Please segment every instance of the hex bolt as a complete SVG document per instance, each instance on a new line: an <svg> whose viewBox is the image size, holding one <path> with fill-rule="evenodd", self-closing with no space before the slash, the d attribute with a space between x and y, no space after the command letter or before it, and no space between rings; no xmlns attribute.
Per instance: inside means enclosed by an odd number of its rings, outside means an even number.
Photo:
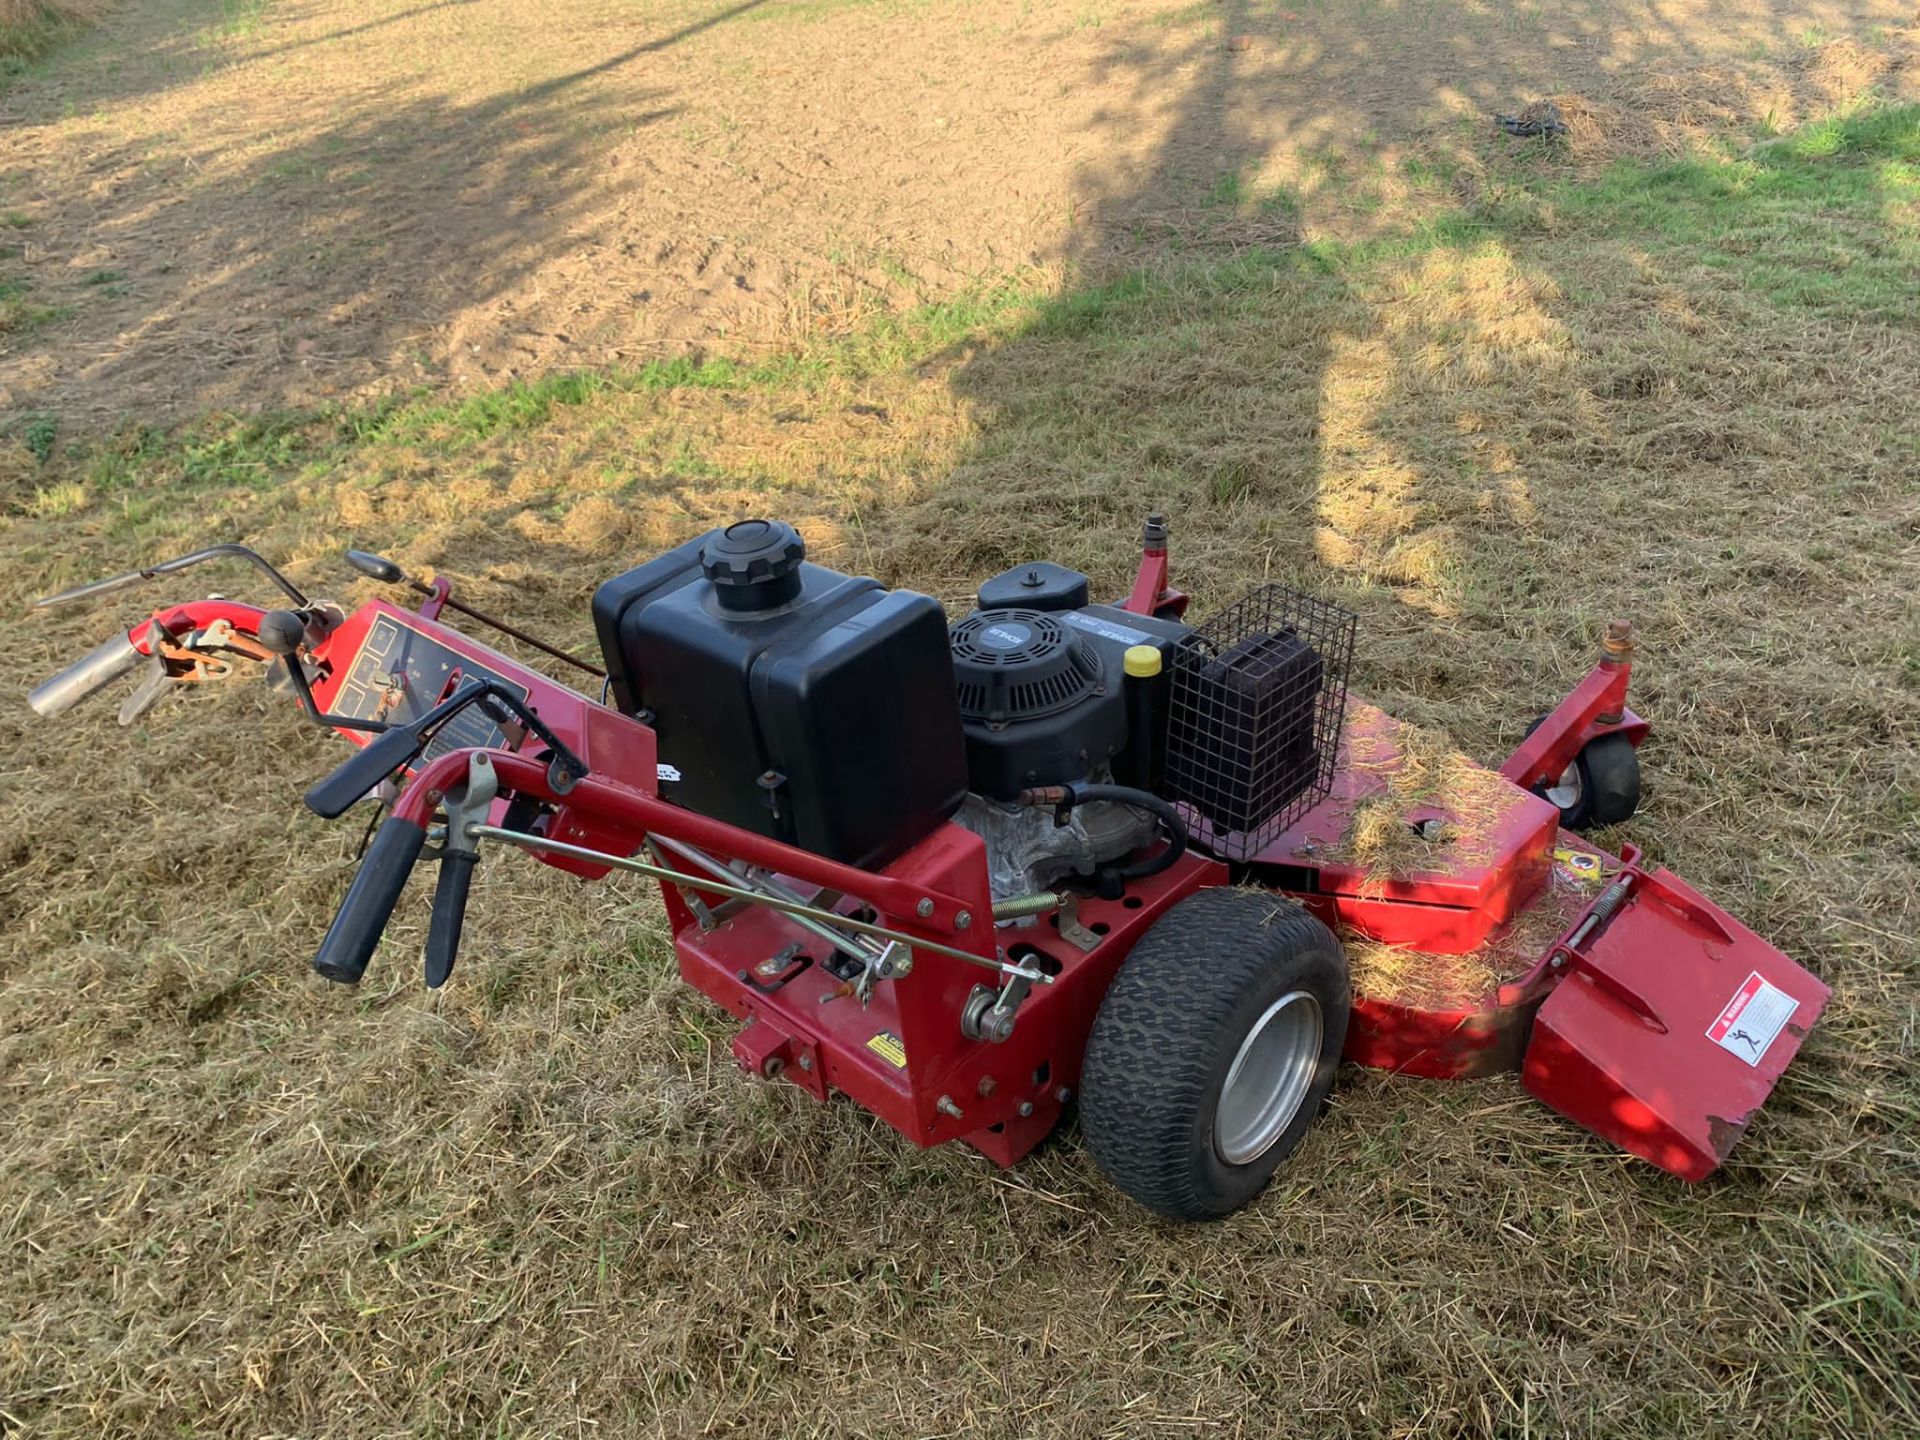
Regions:
<svg viewBox="0 0 1920 1440"><path fill-rule="evenodd" d="M940 1113L956 1119L963 1118L963 1112L949 1095L941 1095L936 1102L936 1110Z"/></svg>
<svg viewBox="0 0 1920 1440"><path fill-rule="evenodd" d="M810 1055L803 1053L798 1058L796 1062L801 1070L807 1072L811 1072L812 1068L812 1060Z"/></svg>
<svg viewBox="0 0 1920 1440"><path fill-rule="evenodd" d="M991 1075L983 1075L976 1086L976 1093L982 1098L990 1097L997 1088L997 1083Z"/></svg>
<svg viewBox="0 0 1920 1440"><path fill-rule="evenodd" d="M932 899L924 897L916 905L916 914L923 919L929 918L933 915L935 907Z"/></svg>
<svg viewBox="0 0 1920 1440"><path fill-rule="evenodd" d="M960 910L954 918L954 926L956 930L966 930L970 926L972 918L970 912L966 910Z"/></svg>
<svg viewBox="0 0 1920 1440"><path fill-rule="evenodd" d="M1054 1099L1063 1106L1072 1098L1072 1092L1070 1087L1062 1086L1055 1091Z"/></svg>
<svg viewBox="0 0 1920 1440"><path fill-rule="evenodd" d="M1035 1107L1031 1101L1023 1100L1017 1105L1017 1113L1019 1117L1024 1118L1030 1117L1034 1112Z"/></svg>

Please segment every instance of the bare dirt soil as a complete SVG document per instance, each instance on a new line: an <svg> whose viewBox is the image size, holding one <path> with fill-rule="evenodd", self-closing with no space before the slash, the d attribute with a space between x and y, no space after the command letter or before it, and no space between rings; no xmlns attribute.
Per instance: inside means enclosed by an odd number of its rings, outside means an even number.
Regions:
<svg viewBox="0 0 1920 1440"><path fill-rule="evenodd" d="M0 94L0 251L0 278L30 283L39 323L0 335L0 411L53 413L71 430L170 420L206 407L270 408L392 388L462 386L699 348L784 344L1017 269L1181 242L1185 214L1226 181L1290 186L1302 196L1305 238L1362 230L1391 195L1394 159L1415 143L1430 154L1464 149L1498 112L1546 95L1570 96L1578 143L1657 149L1684 127L1766 116L1785 126L1862 77L1791 74L1790 55L1808 39L1912 22L1903 1L1462 4L987 0L961 5L865 0L530 4L523 0L185 1L124 6L93 39ZM1360 167L1381 177L1372 207L1312 199L1327 177ZM1250 222L1243 243L1280 233Z"/></svg>

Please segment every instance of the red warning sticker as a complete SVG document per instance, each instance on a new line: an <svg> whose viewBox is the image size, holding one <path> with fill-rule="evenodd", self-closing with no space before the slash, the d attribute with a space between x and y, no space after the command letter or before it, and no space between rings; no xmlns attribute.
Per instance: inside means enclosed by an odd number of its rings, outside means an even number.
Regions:
<svg viewBox="0 0 1920 1440"><path fill-rule="evenodd" d="M1799 1002L1777 987L1764 980L1758 972L1753 972L1729 1001L1706 1032L1708 1038L1753 1066L1758 1065L1779 1033L1798 1008Z"/></svg>

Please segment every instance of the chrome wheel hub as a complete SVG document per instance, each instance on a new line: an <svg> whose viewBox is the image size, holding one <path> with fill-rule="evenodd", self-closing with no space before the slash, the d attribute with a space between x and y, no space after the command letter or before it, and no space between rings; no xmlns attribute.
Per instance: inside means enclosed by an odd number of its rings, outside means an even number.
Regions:
<svg viewBox="0 0 1920 1440"><path fill-rule="evenodd" d="M1324 1018L1319 1001L1306 991L1293 991L1276 1000L1251 1027L1228 1070L1214 1118L1214 1148L1227 1164L1245 1165L1259 1158L1276 1143L1295 1118L1312 1085L1324 1037Z"/></svg>

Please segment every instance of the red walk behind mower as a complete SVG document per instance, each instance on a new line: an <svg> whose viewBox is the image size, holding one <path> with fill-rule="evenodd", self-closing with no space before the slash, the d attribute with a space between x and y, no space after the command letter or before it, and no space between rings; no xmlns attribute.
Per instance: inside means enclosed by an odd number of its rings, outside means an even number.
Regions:
<svg viewBox="0 0 1920 1440"><path fill-rule="evenodd" d="M167 691L260 660L310 717L361 748L305 797L329 819L368 799L387 811L312 963L330 981L358 983L417 863L439 862L424 958L427 985L442 986L454 968L469 887L482 847L513 846L587 880L631 870L660 881L683 977L744 1022L732 1048L749 1072L857 1101L921 1147L959 1139L1009 1166L1043 1140L1077 1092L1088 1148L1119 1189L1167 1217L1219 1217L1254 1199L1321 1109L1341 1059L1425 1077L1460 1078L1519 1068L1525 1088L1563 1115L1687 1181L1712 1172L1763 1103L1829 998L1828 988L1669 872L1595 849L1573 832L1633 813L1644 723L1625 706L1632 636L1616 624L1594 669L1496 772L1482 769L1347 694L1355 617L1329 604L1271 585L1189 627L1185 596L1169 587L1166 524L1151 516L1133 593L1118 606L1091 602L1087 577L1043 561L989 579L975 611L951 626L937 601L809 564L791 526L749 519L685 544L600 587L592 602L605 670L504 626L376 555L348 554L360 573L425 594L412 612L376 599L352 614L308 597L253 551L226 545L49 598L70 604L223 555L251 560L290 602L271 611L219 598L162 608L32 692L33 708L53 717L122 674L143 676L120 718L130 724ZM605 680L599 702L566 688L446 625L451 608Z"/></svg>

